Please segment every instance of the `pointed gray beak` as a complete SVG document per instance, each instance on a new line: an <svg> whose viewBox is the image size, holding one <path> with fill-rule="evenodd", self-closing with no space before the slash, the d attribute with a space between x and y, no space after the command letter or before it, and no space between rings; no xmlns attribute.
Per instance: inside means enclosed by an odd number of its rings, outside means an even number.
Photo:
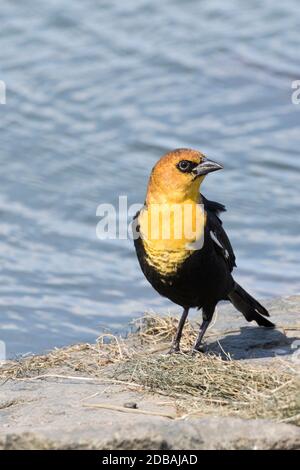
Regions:
<svg viewBox="0 0 300 470"><path fill-rule="evenodd" d="M223 166L218 163L213 161L206 158L200 164L193 169L192 173L196 176L203 176L208 174L208 173L223 169Z"/></svg>

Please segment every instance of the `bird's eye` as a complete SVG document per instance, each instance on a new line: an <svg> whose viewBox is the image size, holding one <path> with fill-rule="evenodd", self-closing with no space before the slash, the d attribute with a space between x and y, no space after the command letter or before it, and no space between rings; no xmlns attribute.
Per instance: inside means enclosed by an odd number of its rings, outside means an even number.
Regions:
<svg viewBox="0 0 300 470"><path fill-rule="evenodd" d="M183 160L179 162L177 166L179 170L183 172L187 172L191 169L190 162L186 160Z"/></svg>

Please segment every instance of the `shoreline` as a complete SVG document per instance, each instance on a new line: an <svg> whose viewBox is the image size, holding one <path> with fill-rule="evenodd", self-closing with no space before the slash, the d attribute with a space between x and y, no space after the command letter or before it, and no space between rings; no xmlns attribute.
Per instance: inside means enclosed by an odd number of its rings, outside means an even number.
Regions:
<svg viewBox="0 0 300 470"><path fill-rule="evenodd" d="M219 306L217 322L209 332L207 340L207 353L194 359L186 354L173 357L166 356L175 319L152 318L146 329L141 328L126 339L112 337L109 345L104 336L94 345L77 345L52 351L48 354L7 363L0 368L0 449L223 449L295 449L300 447L300 421L297 417L300 412L300 355L297 348L300 343L300 295L265 302L278 328L268 330L250 325L229 305ZM281 401L290 393L291 410L289 415L279 413ZM194 332L192 324L186 333L182 349L187 351ZM264 396L273 394L277 401L277 408ZM257 390L257 396L245 393L246 387ZM254 405L239 405L241 398ZM240 382L241 390L233 391ZM182 390L174 390L181 384ZM282 411L286 404L282 401ZM203 395L203 383L206 387Z"/></svg>

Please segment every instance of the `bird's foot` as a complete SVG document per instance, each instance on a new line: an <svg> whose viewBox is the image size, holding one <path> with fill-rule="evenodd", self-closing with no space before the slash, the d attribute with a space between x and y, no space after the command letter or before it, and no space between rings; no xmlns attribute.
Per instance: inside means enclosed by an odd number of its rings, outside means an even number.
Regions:
<svg viewBox="0 0 300 470"><path fill-rule="evenodd" d="M202 344L198 346L194 346L190 352L191 355L194 356L200 353L200 354L204 354L206 352L206 348L205 345Z"/></svg>
<svg viewBox="0 0 300 470"><path fill-rule="evenodd" d="M180 353L180 349L179 344L175 343L171 346L171 347L167 354L169 355L174 354L178 354Z"/></svg>

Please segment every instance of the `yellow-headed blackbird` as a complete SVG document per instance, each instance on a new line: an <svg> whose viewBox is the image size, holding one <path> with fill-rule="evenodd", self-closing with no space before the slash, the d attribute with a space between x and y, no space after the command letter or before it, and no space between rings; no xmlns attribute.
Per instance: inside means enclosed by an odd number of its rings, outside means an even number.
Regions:
<svg viewBox="0 0 300 470"><path fill-rule="evenodd" d="M182 332L190 308L202 308L203 320L193 350L199 351L203 337L212 319L217 302L228 299L243 314L247 321L256 321L259 326L274 327L265 317L269 316L268 311L242 288L233 278L231 273L236 265L234 252L219 217L220 213L227 209L221 204L207 200L199 191L201 184L208 173L221 169L221 165L208 159L200 152L188 149L178 149L164 155L153 168L149 181L145 205L135 217L133 225L135 248L142 272L157 292L184 308L172 347L171 352L179 351Z"/></svg>

